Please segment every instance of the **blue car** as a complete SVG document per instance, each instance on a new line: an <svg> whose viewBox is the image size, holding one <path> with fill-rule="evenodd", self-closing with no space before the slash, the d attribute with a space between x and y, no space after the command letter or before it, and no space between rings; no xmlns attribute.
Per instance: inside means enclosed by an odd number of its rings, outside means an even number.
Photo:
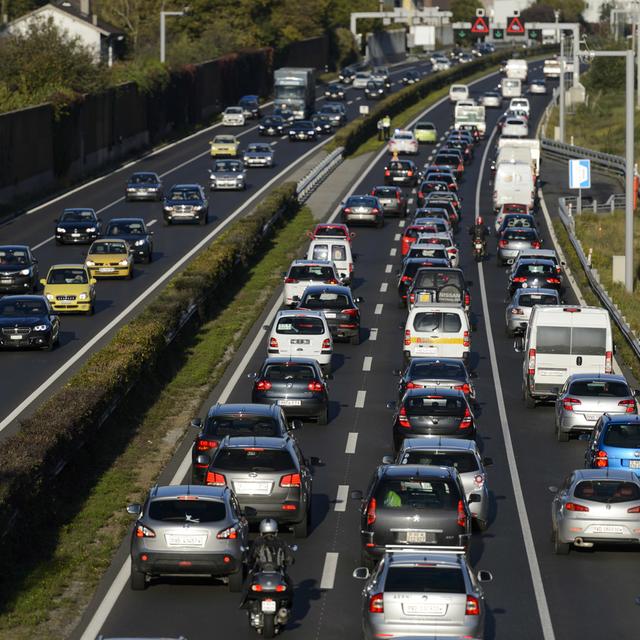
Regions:
<svg viewBox="0 0 640 640"><path fill-rule="evenodd" d="M591 435L585 457L585 467L590 468L606 468L630 470L640 476L640 416L628 414L605 414L598 421Z"/></svg>

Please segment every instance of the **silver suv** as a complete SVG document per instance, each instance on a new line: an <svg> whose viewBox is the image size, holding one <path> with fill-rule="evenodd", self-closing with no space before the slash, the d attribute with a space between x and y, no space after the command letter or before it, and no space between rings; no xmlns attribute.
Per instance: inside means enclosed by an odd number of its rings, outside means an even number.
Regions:
<svg viewBox="0 0 640 640"><path fill-rule="evenodd" d="M484 638L485 595L479 583L492 580L491 574L487 571L479 571L476 576L467 563L464 550L460 547L428 547L400 548L389 546L376 570L371 574L369 568L361 567L354 571L353 577L368 580L362 592L362 624L365 640L383 637L447 637Z"/></svg>
<svg viewBox="0 0 640 640"><path fill-rule="evenodd" d="M234 495L228 487L207 487L189 485L155 486L151 491L144 505L132 504L127 507L128 513L138 516L133 528L131 542L131 589L144 590L150 577L171 574L208 574L226 579L230 591L236 592L241 590L244 578L244 550L248 543L248 524Z"/></svg>

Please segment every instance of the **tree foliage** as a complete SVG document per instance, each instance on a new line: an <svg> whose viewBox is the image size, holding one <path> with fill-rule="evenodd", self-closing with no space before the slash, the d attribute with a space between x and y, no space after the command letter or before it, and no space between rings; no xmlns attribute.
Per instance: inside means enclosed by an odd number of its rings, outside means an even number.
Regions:
<svg viewBox="0 0 640 640"><path fill-rule="evenodd" d="M536 21L555 22L554 10L560 10L560 21L569 22L577 22L581 20L581 14L586 8L586 2L583 0L538 0L520 13L525 21Z"/></svg>
<svg viewBox="0 0 640 640"><path fill-rule="evenodd" d="M472 21L476 14L476 9L484 7L480 0L452 0L451 5L451 10L453 14L452 20L453 22L468 21Z"/></svg>

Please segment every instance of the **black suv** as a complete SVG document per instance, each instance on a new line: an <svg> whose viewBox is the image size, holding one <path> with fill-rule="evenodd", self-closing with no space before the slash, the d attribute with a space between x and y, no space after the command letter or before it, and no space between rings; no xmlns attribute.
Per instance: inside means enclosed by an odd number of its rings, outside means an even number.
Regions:
<svg viewBox="0 0 640 640"><path fill-rule="evenodd" d="M419 172L415 163L411 160L393 160L388 163L384 170L384 181L385 185L398 184L412 187L416 186L419 176Z"/></svg>
<svg viewBox="0 0 640 640"><path fill-rule="evenodd" d="M135 260L146 263L151 263L153 254L153 244L152 239L153 231L149 231L146 226L144 219L140 218L113 218L107 225L105 232L106 237L123 239L127 241L133 253Z"/></svg>
<svg viewBox="0 0 640 640"><path fill-rule="evenodd" d="M165 226L177 221L187 221L196 222L202 225L206 224L208 220L209 203L202 186L198 184L181 184L173 186L164 201L163 208L163 219Z"/></svg>
<svg viewBox="0 0 640 640"><path fill-rule="evenodd" d="M24 245L2 245L0 248L0 294L7 293L29 293L36 290L38 286L39 280L38 260L34 257L29 247Z"/></svg>

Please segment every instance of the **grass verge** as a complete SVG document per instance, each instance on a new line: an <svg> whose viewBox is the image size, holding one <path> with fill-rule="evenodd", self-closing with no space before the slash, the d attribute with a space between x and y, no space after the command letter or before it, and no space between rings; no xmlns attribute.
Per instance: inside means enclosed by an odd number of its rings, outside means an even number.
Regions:
<svg viewBox="0 0 640 640"><path fill-rule="evenodd" d="M218 382L231 359L281 280L281 275L306 239L305 232L312 224L311 212L305 208L280 230L262 260L250 268L245 283L230 296L225 307L214 319L203 325L189 344L183 364L144 414L130 416L130 423L121 425L127 444L115 460L102 470L96 482L82 473L99 466L102 457L109 459L110 448L118 446L117 436L109 443L97 443L88 450L84 462L78 462L71 474L76 481L69 488L69 498L87 488L87 497L78 508L72 509L42 558L35 550L33 562L25 564L5 560L0 565L3 574L0 599L3 603L0 618L0 638L18 640L36 637L61 639L69 636L131 524L123 509L128 502L140 500L167 463L187 430L189 422L209 392ZM130 429L135 429L136 435L130 439ZM17 583L20 590L11 591Z"/></svg>

